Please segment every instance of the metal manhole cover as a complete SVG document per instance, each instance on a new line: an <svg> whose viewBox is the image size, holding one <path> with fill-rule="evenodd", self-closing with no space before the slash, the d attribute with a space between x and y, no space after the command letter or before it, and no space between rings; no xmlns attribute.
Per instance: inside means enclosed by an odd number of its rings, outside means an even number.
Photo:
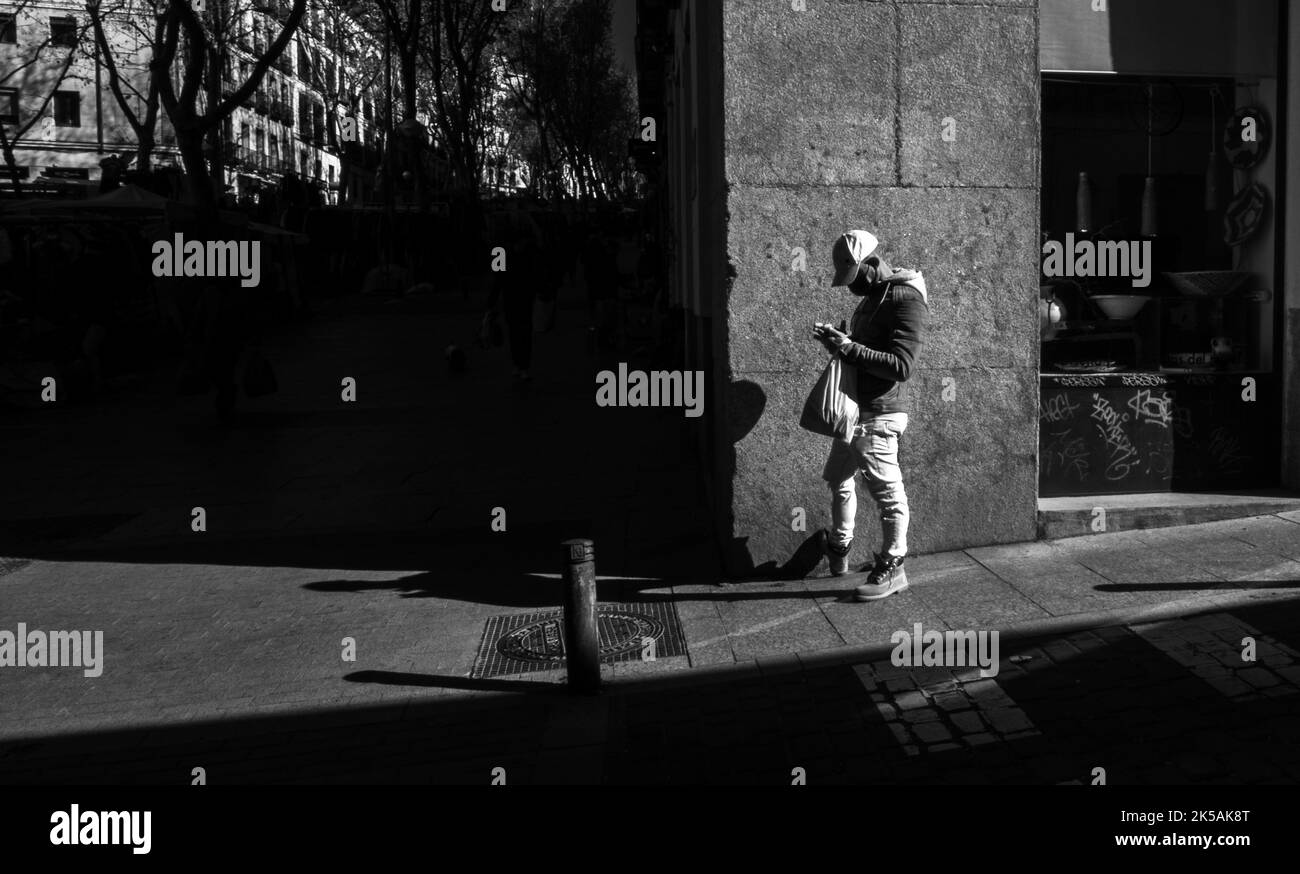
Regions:
<svg viewBox="0 0 1300 874"><path fill-rule="evenodd" d="M471 676L479 678L561 668L565 661L563 610L553 610L540 613L492 617L487 623L482 643ZM645 639L653 638L655 659L685 655L686 649L675 607L669 602L606 604L598 606L598 627L602 663L642 660Z"/></svg>
<svg viewBox="0 0 1300 874"><path fill-rule="evenodd" d="M545 662L562 662L565 658L563 619L562 615L536 621L515 629L500 638L497 645L498 651L508 658ZM663 636L664 626L653 617L642 614L599 610L598 615L600 650L602 658L619 656L634 650L640 651L646 637L658 639Z"/></svg>

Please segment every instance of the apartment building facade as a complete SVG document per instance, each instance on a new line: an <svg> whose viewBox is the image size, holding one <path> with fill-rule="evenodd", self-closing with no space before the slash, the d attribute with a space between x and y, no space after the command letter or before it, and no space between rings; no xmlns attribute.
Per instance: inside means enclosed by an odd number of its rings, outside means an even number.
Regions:
<svg viewBox="0 0 1300 874"><path fill-rule="evenodd" d="M338 4L313 2L285 50L273 62L259 86L221 125L214 142L223 162L226 193L237 199L255 198L265 189L279 186L289 173L320 192L323 203L361 196L373 185L383 113L381 102L382 47ZM0 186L12 186L12 177L98 187L102 162L109 154L135 155L138 139L109 88L108 68L96 45L85 5L74 0L0 3L0 117L14 152L16 167L0 175ZM224 7L219 49L223 54L222 96L227 98L245 81L280 31L292 5L284 0L235 0ZM143 118L154 32L153 5L135 0L100 0L103 26L125 90L137 116ZM153 168L181 167L175 135L163 109L159 109ZM179 59L172 75L179 78Z"/></svg>

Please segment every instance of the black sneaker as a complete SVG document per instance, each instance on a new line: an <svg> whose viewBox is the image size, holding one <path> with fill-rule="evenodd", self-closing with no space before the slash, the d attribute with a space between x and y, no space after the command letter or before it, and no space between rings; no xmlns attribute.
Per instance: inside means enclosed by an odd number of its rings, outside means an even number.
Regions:
<svg viewBox="0 0 1300 874"><path fill-rule="evenodd" d="M906 589L909 584L904 568L905 556L888 556L877 554L875 564L870 573L867 583L854 589L856 600L861 601L879 600Z"/></svg>

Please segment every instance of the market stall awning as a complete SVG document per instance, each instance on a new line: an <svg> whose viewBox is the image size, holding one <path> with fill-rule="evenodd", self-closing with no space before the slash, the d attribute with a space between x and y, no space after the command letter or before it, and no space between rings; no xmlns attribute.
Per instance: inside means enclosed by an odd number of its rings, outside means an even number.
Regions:
<svg viewBox="0 0 1300 874"><path fill-rule="evenodd" d="M52 212L90 210L149 212L161 212L166 210L173 201L133 184L128 184L116 190L90 198L71 200L26 201L25 204L29 210L37 212Z"/></svg>
<svg viewBox="0 0 1300 874"><path fill-rule="evenodd" d="M310 239L308 235L292 231L282 228L257 222L249 221L248 228L265 236L290 238L293 243L298 244L306 244Z"/></svg>

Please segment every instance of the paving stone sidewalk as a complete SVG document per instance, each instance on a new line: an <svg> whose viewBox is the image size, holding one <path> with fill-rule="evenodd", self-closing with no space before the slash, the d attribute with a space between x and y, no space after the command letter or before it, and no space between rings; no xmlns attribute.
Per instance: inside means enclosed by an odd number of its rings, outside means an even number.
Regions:
<svg viewBox="0 0 1300 874"><path fill-rule="evenodd" d="M1253 695L1231 694L1170 658L1139 629L1113 625L1061 635L1009 638L996 675L940 668L907 669L862 652L760 660L755 664L610 682L598 696L572 696L556 684L495 681L479 686L484 696L395 702L0 743L0 783L189 784L198 772L212 785L255 783L420 783L450 785L583 785L1092 784L1285 784L1300 781L1300 681L1296 669L1300 608L1287 604L1162 622L1161 637L1201 645L1239 679L1256 672ZM1246 630L1261 637L1256 663L1240 662L1237 636Z"/></svg>

